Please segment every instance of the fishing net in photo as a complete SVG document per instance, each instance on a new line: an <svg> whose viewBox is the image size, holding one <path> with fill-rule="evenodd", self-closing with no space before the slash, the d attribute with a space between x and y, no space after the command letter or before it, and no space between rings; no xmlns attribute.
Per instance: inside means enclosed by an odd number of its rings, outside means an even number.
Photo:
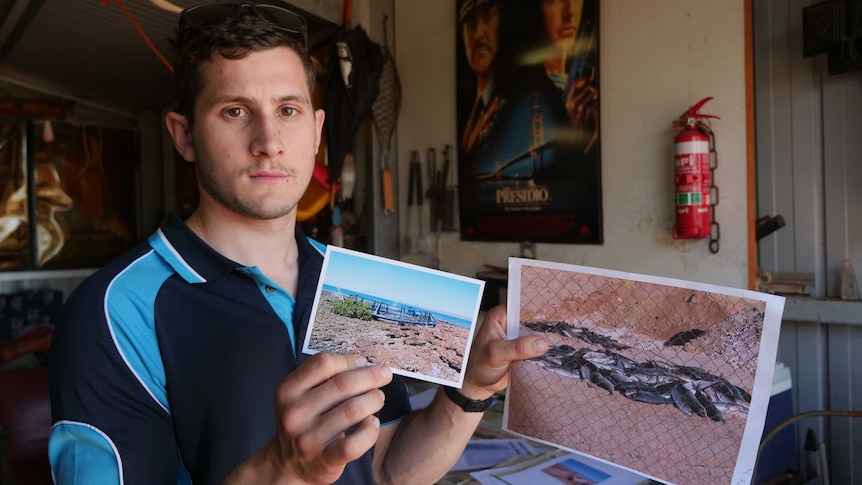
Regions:
<svg viewBox="0 0 862 485"><path fill-rule="evenodd" d="M508 430L555 443L673 483L731 483L740 449L753 391L766 303L759 300L672 286L535 266L522 266L520 276L520 335L543 334L553 344L545 356L513 365L508 401Z"/></svg>

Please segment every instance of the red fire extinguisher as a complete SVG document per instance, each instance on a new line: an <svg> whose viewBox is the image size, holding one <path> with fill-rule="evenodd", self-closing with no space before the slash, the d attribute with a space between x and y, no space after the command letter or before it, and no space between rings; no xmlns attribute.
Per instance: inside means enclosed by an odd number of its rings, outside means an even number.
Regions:
<svg viewBox="0 0 862 485"><path fill-rule="evenodd" d="M718 251L718 226L714 219L713 205L718 204L716 200L711 200L713 191L717 199L717 189L713 184L712 171L716 168L717 158L714 146L714 138L708 120L717 116L702 114L697 111L713 97L707 97L688 109L673 124L677 133L674 139L675 153L675 188L676 222L672 232L673 239L700 239L711 235L710 248L714 253Z"/></svg>

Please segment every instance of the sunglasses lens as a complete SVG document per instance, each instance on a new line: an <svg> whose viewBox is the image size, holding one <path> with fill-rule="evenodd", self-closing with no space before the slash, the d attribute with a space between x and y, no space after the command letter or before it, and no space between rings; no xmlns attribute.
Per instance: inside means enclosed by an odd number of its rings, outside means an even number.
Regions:
<svg viewBox="0 0 862 485"><path fill-rule="evenodd" d="M305 22L304 18L288 10L279 7L268 5L256 5L253 10L259 15L274 23L284 29L296 33L305 33Z"/></svg>
<svg viewBox="0 0 862 485"><path fill-rule="evenodd" d="M198 29L204 29L220 25L237 18L240 6L235 4L209 4L191 8L185 11L182 18L187 27Z"/></svg>
<svg viewBox="0 0 862 485"><path fill-rule="evenodd" d="M280 7L269 5L257 5L252 8L258 15L277 25L287 32L298 34L303 41L303 45L307 44L306 39L307 41L306 23L303 17L288 10Z"/></svg>
<svg viewBox="0 0 862 485"><path fill-rule="evenodd" d="M248 8L255 14L273 23L286 32L297 35L302 42L303 46L307 46L307 31L305 19L301 16L284 8L271 5L223 4L208 4L188 8L181 14L180 23L181 30L189 29L196 30L204 30L221 25L239 18L242 9Z"/></svg>

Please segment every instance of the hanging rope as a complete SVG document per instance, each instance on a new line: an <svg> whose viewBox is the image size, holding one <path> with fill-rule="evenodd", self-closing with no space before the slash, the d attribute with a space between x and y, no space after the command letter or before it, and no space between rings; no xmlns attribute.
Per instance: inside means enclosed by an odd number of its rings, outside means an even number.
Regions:
<svg viewBox="0 0 862 485"><path fill-rule="evenodd" d="M173 75L174 71L173 67L149 38L143 30L123 4L121 0L113 0L126 16L147 45L168 69ZM106 7L110 7L111 0L102 0L102 4Z"/></svg>
<svg viewBox="0 0 862 485"><path fill-rule="evenodd" d="M349 32L351 27L352 15L352 0L342 0L342 18L341 23L343 28L345 32Z"/></svg>

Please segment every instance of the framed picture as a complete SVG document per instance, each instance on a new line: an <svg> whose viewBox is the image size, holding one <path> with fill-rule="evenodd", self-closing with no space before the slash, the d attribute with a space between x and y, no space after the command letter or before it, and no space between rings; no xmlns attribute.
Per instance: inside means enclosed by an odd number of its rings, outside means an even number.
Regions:
<svg viewBox="0 0 862 485"><path fill-rule="evenodd" d="M841 6L838 0L829 0L804 7L802 20L803 30L803 56L807 57L827 52L840 46L842 33L841 22Z"/></svg>
<svg viewBox="0 0 862 485"><path fill-rule="evenodd" d="M135 178L139 157L137 134L133 130L81 125L57 121L0 122L0 137L4 141L0 150L0 182L2 186L2 200L0 204L0 269L63 269L101 266L136 243L137 193Z"/></svg>
<svg viewBox="0 0 862 485"><path fill-rule="evenodd" d="M459 202L462 239L481 241L521 241L596 244L603 243L600 169L598 27L598 0L456 0L457 116L459 175Z"/></svg>

